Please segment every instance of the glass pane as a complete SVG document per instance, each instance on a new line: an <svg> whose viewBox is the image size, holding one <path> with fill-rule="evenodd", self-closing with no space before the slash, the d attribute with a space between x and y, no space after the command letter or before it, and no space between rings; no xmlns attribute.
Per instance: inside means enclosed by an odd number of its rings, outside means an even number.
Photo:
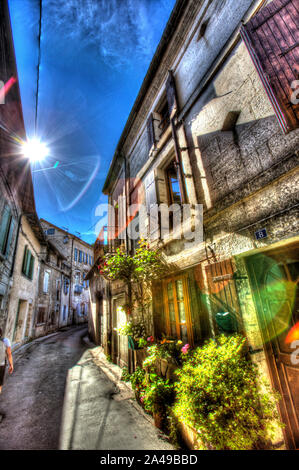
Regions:
<svg viewBox="0 0 299 470"><path fill-rule="evenodd" d="M168 297L169 301L172 301L173 299L173 287L171 282L167 284Z"/></svg>
<svg viewBox="0 0 299 470"><path fill-rule="evenodd" d="M182 323L186 323L185 310L184 304L183 302L179 302L178 304L179 316L179 322Z"/></svg>
<svg viewBox="0 0 299 470"><path fill-rule="evenodd" d="M180 280L176 280L176 287L177 299L179 300L183 300L183 283L181 279Z"/></svg>
<svg viewBox="0 0 299 470"><path fill-rule="evenodd" d="M172 302L173 303L169 303L169 313L170 321L173 322L171 321L175 322L175 314L174 303Z"/></svg>
<svg viewBox="0 0 299 470"><path fill-rule="evenodd" d="M181 198L180 191L179 182L177 178L171 177L170 180L172 191L173 199L173 203L181 204Z"/></svg>
<svg viewBox="0 0 299 470"><path fill-rule="evenodd" d="M181 341L182 339L183 343L187 343L188 342L187 329L186 325L180 325L181 337Z"/></svg>

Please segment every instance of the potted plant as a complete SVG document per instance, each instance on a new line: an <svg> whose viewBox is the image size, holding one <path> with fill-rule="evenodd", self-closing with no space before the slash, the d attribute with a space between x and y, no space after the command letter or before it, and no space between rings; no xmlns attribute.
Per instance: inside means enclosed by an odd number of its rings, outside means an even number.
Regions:
<svg viewBox="0 0 299 470"><path fill-rule="evenodd" d="M153 414L154 419L156 427L163 430L166 415L166 411L167 407L173 403L174 397L174 386L168 381L170 380L165 380L156 374L151 373L149 376L148 382L144 390L143 403L145 410Z"/></svg>

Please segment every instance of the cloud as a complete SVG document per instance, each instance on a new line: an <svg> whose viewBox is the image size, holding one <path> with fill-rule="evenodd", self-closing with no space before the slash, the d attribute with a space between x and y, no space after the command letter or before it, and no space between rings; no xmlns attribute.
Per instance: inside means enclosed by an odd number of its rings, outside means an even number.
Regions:
<svg viewBox="0 0 299 470"><path fill-rule="evenodd" d="M161 17L165 17L165 10L169 14L175 0L66 0L62 2L55 0L50 0L45 4L44 11L46 22L50 21L51 29L63 29L64 38L78 43L80 48L95 47L101 57L107 64L115 66L124 66L132 64L132 60L149 60L152 56L157 42L156 31L161 29L156 27Z"/></svg>

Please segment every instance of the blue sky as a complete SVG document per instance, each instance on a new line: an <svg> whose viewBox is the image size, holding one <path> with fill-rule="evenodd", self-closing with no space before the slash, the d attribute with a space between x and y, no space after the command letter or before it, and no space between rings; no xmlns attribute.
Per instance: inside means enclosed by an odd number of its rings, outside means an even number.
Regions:
<svg viewBox="0 0 299 470"><path fill-rule="evenodd" d="M57 169L33 172L38 215L57 225L66 227L73 233L79 232L84 240L92 243L96 236L93 227L99 219L94 215L97 205L107 201L101 191L114 151L130 111L175 2L170 0L42 0L42 21L41 54L37 135L50 147L50 155L46 161L36 166L35 170L51 167L58 159L59 163ZM29 138L34 135L37 80L39 15L39 0L9 0L22 101L27 134Z"/></svg>

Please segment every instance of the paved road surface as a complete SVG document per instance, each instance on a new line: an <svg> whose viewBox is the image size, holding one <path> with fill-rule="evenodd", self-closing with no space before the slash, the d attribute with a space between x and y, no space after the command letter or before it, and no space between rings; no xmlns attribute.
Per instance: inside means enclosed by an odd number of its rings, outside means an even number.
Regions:
<svg viewBox="0 0 299 470"><path fill-rule="evenodd" d="M6 376L6 380L0 400L0 410L5 412L6 416L0 425L0 449L50 449L101 449L105 450L120 449L161 449L169 450L173 448L132 402L128 394L120 392L104 371L95 364L91 354L82 341L82 336L86 335L86 327L76 327L39 341L35 341L15 355L15 372L10 376Z"/></svg>

